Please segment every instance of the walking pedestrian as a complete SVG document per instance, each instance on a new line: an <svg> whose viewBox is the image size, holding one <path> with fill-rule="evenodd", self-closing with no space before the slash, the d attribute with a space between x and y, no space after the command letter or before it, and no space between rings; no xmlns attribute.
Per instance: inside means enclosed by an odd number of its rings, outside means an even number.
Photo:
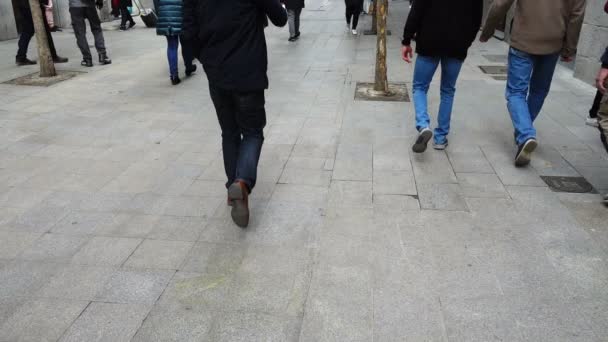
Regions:
<svg viewBox="0 0 608 342"><path fill-rule="evenodd" d="M89 21L89 24L94 37L95 45L98 55L100 65L108 65L112 62L108 57L100 19L95 7L101 10L103 7L103 0L69 0L69 9L73 28L78 46L83 56L81 65L87 67L93 67L92 55L89 46L86 34L86 24L85 19Z"/></svg>
<svg viewBox="0 0 608 342"><path fill-rule="evenodd" d="M360 13L362 12L363 4L363 0L345 0L346 10L346 16L347 30L351 30L353 35L358 35L357 29Z"/></svg>
<svg viewBox="0 0 608 342"><path fill-rule="evenodd" d="M288 19L290 36L289 41L293 42L300 38L300 16L303 8L305 8L305 0L282 0L282 2L285 6L287 10L288 14Z"/></svg>
<svg viewBox="0 0 608 342"><path fill-rule="evenodd" d="M32 65L37 63L27 58L27 53L30 41L35 34L34 24L31 11L28 0L16 0L14 10L22 19L21 31L18 42L18 49L16 57L16 62L17 66ZM54 63L67 63L69 59L58 56L55 47L50 30L50 28L46 16L43 15L44 24L50 51ZM45 2L41 2L40 5L44 14L44 8Z"/></svg>
<svg viewBox="0 0 608 342"><path fill-rule="evenodd" d="M208 79L211 98L215 106L222 133L222 146L225 172L227 177L228 204L232 206L231 218L239 227L247 227L249 220L249 195L256 185L258 163L264 139L263 130L266 124L265 101L264 91L268 88L267 68L268 60L264 28L268 23L268 18L274 25L282 27L287 23L287 12L278 0L185 0L184 19L184 28L187 38L197 38L196 54L202 63Z"/></svg>
<svg viewBox="0 0 608 342"><path fill-rule="evenodd" d="M131 15L129 8L133 6L132 1L133 0L119 0L119 6L121 18L120 30L125 31L134 27L136 24ZM128 21L129 25L127 27L127 23Z"/></svg>
<svg viewBox="0 0 608 342"><path fill-rule="evenodd" d="M193 75L197 68L193 62L194 58L191 43L182 35L183 17L183 0L155 0L154 2L158 18L156 27L157 35L165 36L167 41L167 55L170 73L170 79L173 85L177 85L181 82L178 71L178 49L181 41L182 49L182 55L185 66L185 72L187 76Z"/></svg>
<svg viewBox="0 0 608 342"><path fill-rule="evenodd" d="M515 166L520 167L530 164L533 151L538 147L537 134L534 123L540 112L549 92L557 62L560 57L567 62L572 61L575 54L585 11L586 0L519 0L515 10L508 60L508 77L506 91L507 106L513 123L516 148ZM494 0L479 41L487 42L493 35L496 28L505 17L515 0Z"/></svg>
<svg viewBox="0 0 608 342"><path fill-rule="evenodd" d="M436 0L432 1L415 1L408 17L404 30L402 45L402 57L406 62L411 63L413 55L411 43L415 35L417 39L416 51L418 55L415 66L413 84L413 96L416 115L416 128L419 133L412 148L413 152L420 153L426 151L428 143L434 134L433 147L438 150L444 150L448 145L448 135L457 80L463 63L467 56L468 50L475 39L481 25L483 10L483 0L466 0L456 2L452 0ZM430 125L427 94L432 80L439 65L441 65L441 98L438 117L438 125L433 134Z"/></svg>
<svg viewBox="0 0 608 342"><path fill-rule="evenodd" d="M62 31L59 27L55 25L53 9L53 0L47 0L44 6L45 11L44 14L45 15L51 32L60 32Z"/></svg>

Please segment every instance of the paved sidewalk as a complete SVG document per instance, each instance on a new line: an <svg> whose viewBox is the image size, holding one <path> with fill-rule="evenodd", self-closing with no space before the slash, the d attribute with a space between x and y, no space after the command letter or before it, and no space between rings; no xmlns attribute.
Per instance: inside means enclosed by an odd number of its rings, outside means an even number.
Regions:
<svg viewBox="0 0 608 342"><path fill-rule="evenodd" d="M498 41L474 46L459 81L449 149L413 156L410 146L415 134L412 103L353 102L355 82L373 80L375 38L346 34L342 0L309 0L302 21L302 39L289 44L286 29L268 28L271 88L267 93L268 127L260 168L260 183L252 198L253 212L251 228L242 231L231 223L225 201L219 129L202 72L176 87L170 86L164 50L165 40L143 26L127 33L107 29L106 38L114 65L83 70L72 33L55 34L60 53L72 59L63 69L88 71L74 79L48 88L0 86L0 341L593 341L604 341L608 333L608 210L600 204L600 195L553 193L541 179L542 175L583 176L600 191L608 191L608 160L595 130L583 124L594 94L593 88L573 79L569 70L560 67L550 96L538 122L540 147L530 168L514 169L512 130L504 99L504 83L481 73L477 65L498 65L482 55L506 55L506 45ZM393 1L390 20L395 35L389 38L389 80L411 83L412 68L399 59L399 37L407 12L407 1ZM35 71L37 67L16 69L12 64L16 41L0 42L0 82ZM434 113L438 107L438 84L433 85L430 100ZM370 17L362 19L362 28L369 26Z"/></svg>

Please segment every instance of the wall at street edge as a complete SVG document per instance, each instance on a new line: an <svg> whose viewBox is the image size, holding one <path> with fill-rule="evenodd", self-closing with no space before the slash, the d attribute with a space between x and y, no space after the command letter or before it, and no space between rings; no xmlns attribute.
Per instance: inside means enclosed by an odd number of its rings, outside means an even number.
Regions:
<svg viewBox="0 0 608 342"><path fill-rule="evenodd" d="M584 81L592 84L600 66L599 60L608 45L608 16L603 9L605 2L604 0L587 0L587 6L585 18L579 42L574 75L578 78Z"/></svg>

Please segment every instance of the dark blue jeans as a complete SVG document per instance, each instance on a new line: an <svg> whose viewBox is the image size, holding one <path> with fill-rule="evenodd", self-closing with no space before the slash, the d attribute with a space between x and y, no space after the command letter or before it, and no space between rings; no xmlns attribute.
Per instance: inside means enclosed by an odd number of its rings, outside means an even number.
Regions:
<svg viewBox="0 0 608 342"><path fill-rule="evenodd" d="M18 11L21 16L22 20L22 25L20 34L18 42L18 51L16 57L19 58L26 58L30 41L34 37L35 33L31 10L27 7L22 7L18 6L14 9ZM45 25L45 29L48 41L51 54L54 59L57 55L53 40L50 31L46 16L43 13L43 20Z"/></svg>
<svg viewBox="0 0 608 342"><path fill-rule="evenodd" d="M191 69L193 65L193 59L194 59L190 44L184 39L181 36L175 35L173 36L166 36L167 40L167 55L171 77L175 77L178 76L178 50L180 42L182 46L182 55L186 69Z"/></svg>
<svg viewBox="0 0 608 342"><path fill-rule="evenodd" d="M518 50L514 48L510 48L508 63L508 76L506 92L507 105L511 116L515 132L516 143L519 145L532 138L536 138L536 130L533 124L541 110L545 100L549 92L553 77L559 57L559 53L547 55L534 55Z"/></svg>
<svg viewBox="0 0 608 342"><path fill-rule="evenodd" d="M222 130L222 142L224 165L227 178L226 186L228 187L237 180L243 181L251 191L255 186L257 178L257 168L264 139L263 130L266 124L265 101L264 90L244 92L225 90L210 85L210 95L216 109L218 120Z"/></svg>

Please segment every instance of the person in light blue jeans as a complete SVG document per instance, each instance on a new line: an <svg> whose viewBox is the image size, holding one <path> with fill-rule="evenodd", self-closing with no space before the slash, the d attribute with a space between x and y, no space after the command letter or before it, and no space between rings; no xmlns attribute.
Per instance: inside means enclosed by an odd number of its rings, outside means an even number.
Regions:
<svg viewBox="0 0 608 342"><path fill-rule="evenodd" d="M413 97L416 116L416 127L418 134L412 149L416 153L422 153L426 151L428 143L434 134L433 148L437 150L445 150L448 145L448 137L457 80L462 66L467 56L468 51L480 28L483 14L483 0L435 0L431 1L414 1L405 26L402 43L402 59L411 64L413 57L413 49L410 42L416 37L416 51L418 55L415 64L413 82ZM433 135L428 110L428 101L427 96L431 81L439 65L441 65L441 84L440 89L441 97L438 118L438 124Z"/></svg>
<svg viewBox="0 0 608 342"><path fill-rule="evenodd" d="M438 118L438 124L434 131L434 148L439 149L444 149L448 144L447 137L449 133L451 117L457 81L463 62L464 61L455 58L445 57L429 57L420 55L416 60L413 83L413 97L416 115L416 129L420 132L430 127L430 117L428 111L428 105L427 94L432 80L437 68L441 63L441 82L440 91L441 97Z"/></svg>
<svg viewBox="0 0 608 342"><path fill-rule="evenodd" d="M506 92L507 106L511 116L515 132L515 141L518 146L531 139L536 139L536 130L534 126L534 122L541 110L546 98L549 93L554 73L560 54L558 53L543 55L535 55L524 52L512 47L509 52L508 61L508 78Z"/></svg>

